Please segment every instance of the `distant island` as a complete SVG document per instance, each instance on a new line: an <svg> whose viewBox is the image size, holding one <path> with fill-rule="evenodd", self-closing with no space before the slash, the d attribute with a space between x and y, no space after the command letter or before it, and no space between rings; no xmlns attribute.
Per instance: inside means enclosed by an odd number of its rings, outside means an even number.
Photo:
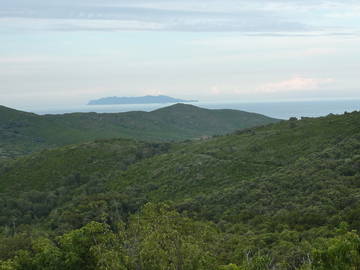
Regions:
<svg viewBox="0 0 360 270"><path fill-rule="evenodd" d="M109 97L101 98L96 100L92 100L87 104L90 105L107 105L128 104L150 104L169 103L188 102L186 103L199 102L196 100L187 100L179 99L163 95L154 96L148 95L147 96L137 97Z"/></svg>

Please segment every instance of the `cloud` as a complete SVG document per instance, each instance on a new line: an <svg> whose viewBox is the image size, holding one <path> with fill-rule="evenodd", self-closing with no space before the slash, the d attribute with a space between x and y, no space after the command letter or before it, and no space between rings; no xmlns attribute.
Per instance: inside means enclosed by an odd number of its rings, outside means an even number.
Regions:
<svg viewBox="0 0 360 270"><path fill-rule="evenodd" d="M211 95L215 95L217 96L225 93L217 86L213 86L210 91Z"/></svg>
<svg viewBox="0 0 360 270"><path fill-rule="evenodd" d="M190 31L195 32L202 31L206 32L211 31L225 32L223 31L232 31L248 33L267 32L279 32L308 31L312 28L305 24L288 20L254 11L250 11L234 13L218 13L179 11L167 11L159 9L148 9L118 8L109 12L104 10L87 12L79 10L68 13L57 10L18 12L11 12L7 14L0 14L0 25L3 28L12 28L30 30L52 30L75 31L83 30L112 31L116 30L120 31L125 30L158 31Z"/></svg>
<svg viewBox="0 0 360 270"><path fill-rule="evenodd" d="M307 49L303 49L291 50L284 52L278 53L278 56L288 58L288 57L293 58L297 58L297 60L300 56L302 58L305 57L309 57L326 56L333 55L339 52L339 49L331 48L311 48ZM273 52L272 55L275 55Z"/></svg>
<svg viewBox="0 0 360 270"><path fill-rule="evenodd" d="M360 36L360 23L356 19L360 9L360 3L356 0L347 0L346 2L338 0L218 0L135 0L78 0L74 1L66 0L59 1L37 0L2 0L0 7L0 30L5 31L23 30L68 31L175 31L198 32L237 32L244 36L271 36L275 37L292 36L344 36ZM346 16L353 20L346 20Z"/></svg>
<svg viewBox="0 0 360 270"><path fill-rule="evenodd" d="M269 93L289 92L292 91L306 91L317 90L323 87L335 82L334 78L308 78L300 76L295 76L287 80L282 81L278 82L274 82L263 84L256 88L256 92Z"/></svg>
<svg viewBox="0 0 360 270"><path fill-rule="evenodd" d="M156 89L151 89L147 90L141 91L141 94L144 95L155 95L153 96L162 95L166 95L166 93L164 91Z"/></svg>
<svg viewBox="0 0 360 270"><path fill-rule="evenodd" d="M24 57L0 57L0 64L25 64L44 63L51 63L63 61L62 62L66 61L63 58L54 56L53 57L45 56L28 56Z"/></svg>
<svg viewBox="0 0 360 270"><path fill-rule="evenodd" d="M7 25L0 21L0 26L10 27L14 24L16 29L77 31L88 30L104 31L123 30L172 31L234 31L238 32L270 35L280 33L284 34L319 30L323 30L324 26L310 25L308 21L314 22L319 16L319 10L326 13L340 11L344 13L349 12L356 7L356 3L351 0L345 5L339 0L326 1L314 0L297 1L271 0L211 0L207 1L181 0L135 0L81 0L73 1L65 0L56 2L45 0L4 0L1 5L0 18L7 19ZM339 18L333 18L338 25ZM308 20L310 16L314 20Z"/></svg>
<svg viewBox="0 0 360 270"><path fill-rule="evenodd" d="M18 64L33 63L39 61L39 59L37 59L29 57L1 57L0 60L0 64Z"/></svg>
<svg viewBox="0 0 360 270"><path fill-rule="evenodd" d="M313 56L326 55L330 55L336 53L338 50L334 48L313 48L311 49L305 50L302 54L302 55L307 56Z"/></svg>

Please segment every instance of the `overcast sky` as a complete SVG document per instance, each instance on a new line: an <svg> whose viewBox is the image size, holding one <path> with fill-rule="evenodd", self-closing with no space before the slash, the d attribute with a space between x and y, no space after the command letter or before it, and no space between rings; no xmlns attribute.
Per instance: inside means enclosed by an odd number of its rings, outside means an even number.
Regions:
<svg viewBox="0 0 360 270"><path fill-rule="evenodd" d="M0 0L0 104L8 106L30 106L85 104L90 99L108 96L136 96L150 94L164 94L182 98L224 101L251 101L323 98L360 98L359 76L360 68L360 1L346 0L197 0L64 0L60 1L38 0Z"/></svg>

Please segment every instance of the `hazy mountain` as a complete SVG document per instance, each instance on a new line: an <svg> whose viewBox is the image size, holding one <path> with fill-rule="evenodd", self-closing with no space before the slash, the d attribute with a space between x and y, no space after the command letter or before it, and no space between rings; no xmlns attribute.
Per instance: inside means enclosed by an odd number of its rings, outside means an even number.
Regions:
<svg viewBox="0 0 360 270"><path fill-rule="evenodd" d="M189 102L197 102L197 100L187 100L179 99L163 95L154 96L148 95L147 96L137 97L109 97L101 98L96 100L92 100L87 104L90 105L106 105L125 104L155 104L168 103Z"/></svg>

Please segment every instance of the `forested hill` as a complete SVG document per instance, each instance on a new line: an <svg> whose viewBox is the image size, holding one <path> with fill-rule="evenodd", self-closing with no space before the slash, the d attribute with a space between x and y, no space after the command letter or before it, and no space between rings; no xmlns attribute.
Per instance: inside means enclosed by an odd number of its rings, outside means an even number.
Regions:
<svg viewBox="0 0 360 270"><path fill-rule="evenodd" d="M104 113L75 113L59 115L38 115L19 111L4 107L0 107L0 157L13 157L49 148L99 139L122 138L131 138L149 141L176 141L199 138L205 136L221 135L241 129L273 123L280 120L253 113L233 110L210 110L183 104L177 104L172 106L150 112Z"/></svg>
<svg viewBox="0 0 360 270"><path fill-rule="evenodd" d="M0 251L3 269L26 269L20 266L34 267L29 269L42 269L51 262L54 269L241 269L277 269L281 270L308 269L358 269L360 258L360 239L357 233L360 229L360 112L355 112L342 115L330 115L326 117L294 119L204 140L175 143L152 143L129 140L105 140L53 149L0 164L0 224L1 228ZM153 112L164 113L170 117L168 109Z"/></svg>

